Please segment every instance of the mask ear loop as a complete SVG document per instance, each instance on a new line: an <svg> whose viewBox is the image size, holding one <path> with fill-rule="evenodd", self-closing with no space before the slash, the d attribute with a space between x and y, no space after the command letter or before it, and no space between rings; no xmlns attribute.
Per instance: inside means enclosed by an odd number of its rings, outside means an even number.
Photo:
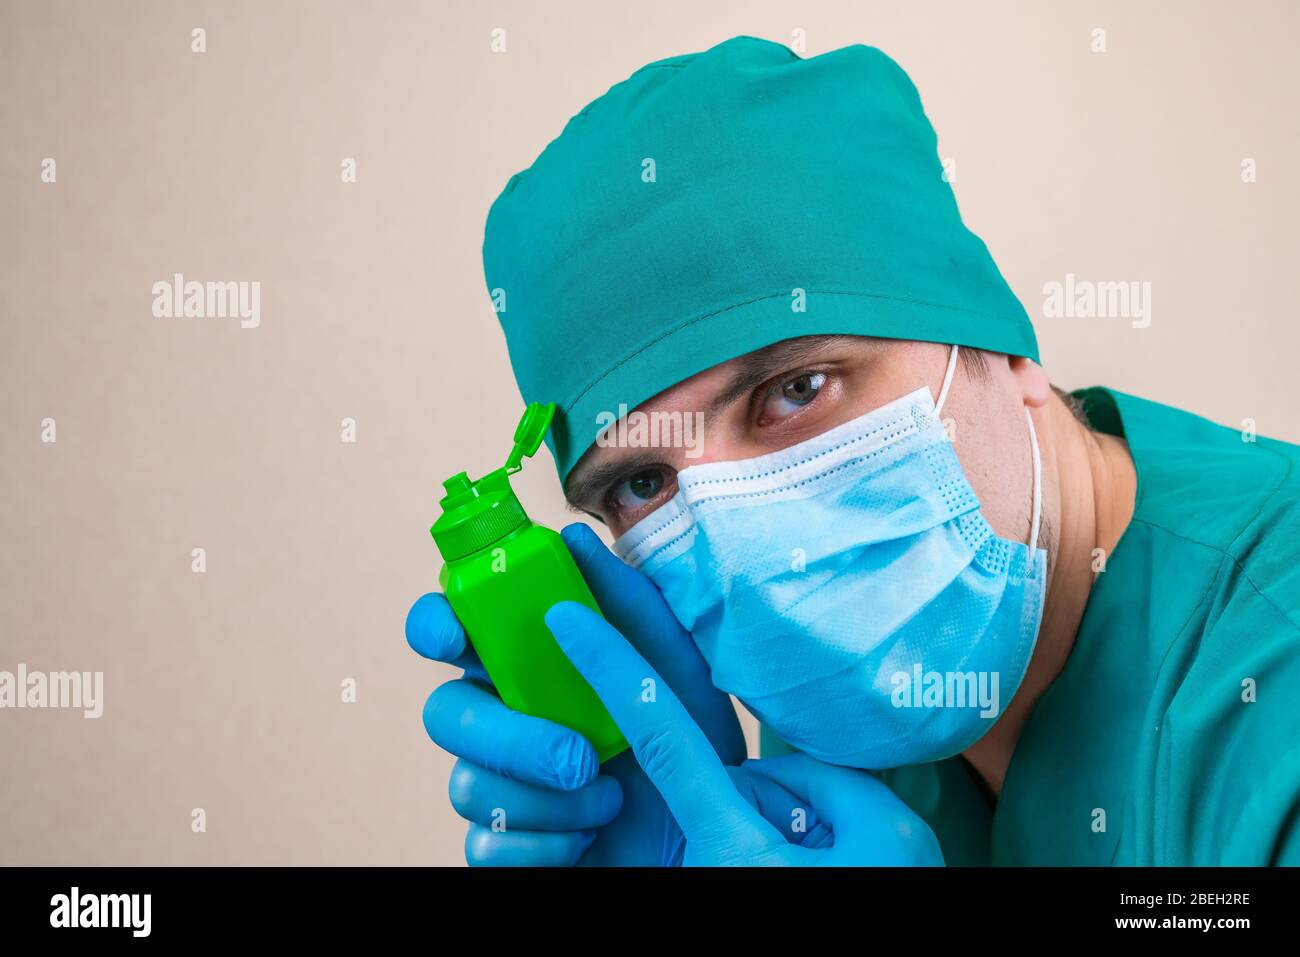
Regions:
<svg viewBox="0 0 1300 957"><path fill-rule="evenodd" d="M1036 550L1041 528L1041 457L1032 415L1026 407L1026 414L1029 431L1033 465L1033 487L1031 528L1028 543L1031 550ZM951 349L947 367L933 415L936 421L939 417L953 380L958 354L959 347L954 344Z"/></svg>
<svg viewBox="0 0 1300 957"><path fill-rule="evenodd" d="M1033 420L1028 408L1025 408L1028 423L1033 463L1033 495L1032 514L1030 535L1028 543L1031 553L1037 548L1040 530L1041 506L1041 461L1040 452Z"/></svg>
<svg viewBox="0 0 1300 957"><path fill-rule="evenodd" d="M934 409L933 416L936 420L940 417L941 410L946 400L954 375L958 353L958 345L952 345L947 367L938 398Z"/></svg>

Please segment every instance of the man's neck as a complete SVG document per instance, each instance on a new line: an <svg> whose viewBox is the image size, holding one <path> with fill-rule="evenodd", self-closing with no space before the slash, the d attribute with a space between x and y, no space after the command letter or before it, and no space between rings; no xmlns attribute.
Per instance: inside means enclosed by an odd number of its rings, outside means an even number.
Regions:
<svg viewBox="0 0 1300 957"><path fill-rule="evenodd" d="M963 754L994 794L999 796L1011 757L1036 702L1061 672L1073 648L1093 582L1125 530L1133 514L1136 492L1136 472L1126 443L1120 438L1090 431L1082 425L1060 399L1056 397L1034 415L1042 451L1044 514L1053 516L1054 541L1048 541L1048 588L1039 634L1031 662L1013 700L992 729Z"/></svg>

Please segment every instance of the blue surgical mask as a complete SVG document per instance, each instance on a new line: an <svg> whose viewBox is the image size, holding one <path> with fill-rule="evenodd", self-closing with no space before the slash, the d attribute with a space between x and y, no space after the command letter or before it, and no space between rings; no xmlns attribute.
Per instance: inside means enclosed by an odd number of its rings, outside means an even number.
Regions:
<svg viewBox="0 0 1300 957"><path fill-rule="evenodd" d="M1034 469L1030 543L999 538L985 520L938 415L958 357L954 346L937 406L927 386L795 446L752 459L702 464L680 471L676 496L620 537L613 550L652 579L711 667L714 685L736 697L785 742L817 759L841 765L878 769L938 760L958 753L977 741L1005 710L1023 678L1035 644L1045 595L1046 553L1038 547L1041 467L1033 423L1026 410Z"/></svg>

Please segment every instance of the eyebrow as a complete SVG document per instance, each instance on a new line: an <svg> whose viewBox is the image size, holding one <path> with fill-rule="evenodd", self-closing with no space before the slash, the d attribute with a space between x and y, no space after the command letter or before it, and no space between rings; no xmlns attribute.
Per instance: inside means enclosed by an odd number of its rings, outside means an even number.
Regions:
<svg viewBox="0 0 1300 957"><path fill-rule="evenodd" d="M861 338L851 335L829 334L803 337L779 342L735 359L735 370L726 386L711 399L705 412L705 426L721 412L774 376L798 366L816 354L840 342ZM591 514L587 509L603 489L615 480L645 468L661 464L663 460L660 450L651 448L592 467L565 484L565 496L571 508Z"/></svg>

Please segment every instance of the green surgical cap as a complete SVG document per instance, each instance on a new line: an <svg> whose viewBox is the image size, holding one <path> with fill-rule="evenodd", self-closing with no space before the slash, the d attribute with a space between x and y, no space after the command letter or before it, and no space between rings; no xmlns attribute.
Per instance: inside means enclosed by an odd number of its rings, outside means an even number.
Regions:
<svg viewBox="0 0 1300 957"><path fill-rule="evenodd" d="M576 114L527 170L512 176L488 213L483 252L487 283L507 340L512 366L525 401L554 402L560 408L548 440L563 481L609 419L704 369L782 340L814 334L847 334L950 343L1038 359L1033 326L980 239L964 226L937 154L936 139L912 82L896 63L876 49L857 44L805 60L778 43L738 36L701 53L651 62Z"/></svg>

